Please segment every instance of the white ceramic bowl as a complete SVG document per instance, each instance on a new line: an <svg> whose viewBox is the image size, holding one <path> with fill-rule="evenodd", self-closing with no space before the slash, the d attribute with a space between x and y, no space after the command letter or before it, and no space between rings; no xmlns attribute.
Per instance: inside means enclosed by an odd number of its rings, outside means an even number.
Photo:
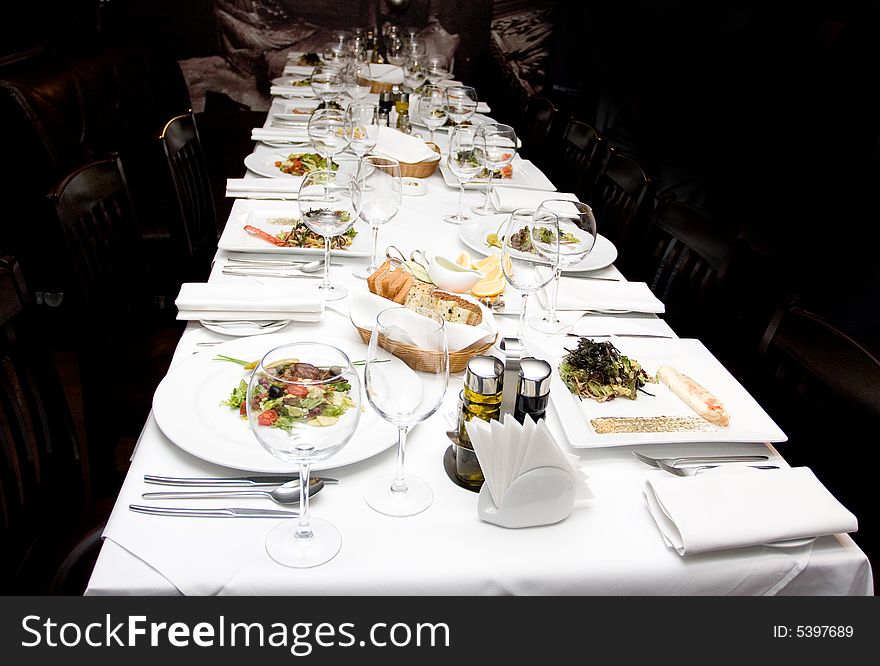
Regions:
<svg viewBox="0 0 880 666"><path fill-rule="evenodd" d="M463 267L443 257L438 256L432 258L429 264L428 274L436 286L443 290L455 293L467 293L485 275L480 271Z"/></svg>

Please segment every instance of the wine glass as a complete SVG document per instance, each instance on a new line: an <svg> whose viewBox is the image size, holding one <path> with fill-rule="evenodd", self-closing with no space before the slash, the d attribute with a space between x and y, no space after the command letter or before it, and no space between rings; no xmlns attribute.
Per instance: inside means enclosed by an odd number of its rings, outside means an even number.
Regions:
<svg viewBox="0 0 880 666"><path fill-rule="evenodd" d="M320 298L326 301L342 299L348 294L344 287L331 283L329 278L330 256L331 247L340 242L335 237L346 234L355 223L358 213L355 203L357 199L358 181L350 175L332 171L319 170L311 172L305 176L298 193L298 201L300 216L309 229L324 237L325 243L323 282L318 288Z"/></svg>
<svg viewBox="0 0 880 666"><path fill-rule="evenodd" d="M336 64L324 64L316 66L312 72L310 80L310 86L315 95L326 105L337 98L344 91L344 75L343 60Z"/></svg>
<svg viewBox="0 0 880 666"><path fill-rule="evenodd" d="M307 133L316 152L326 159L326 170L333 170L334 166L332 158L343 151L349 144L352 138L353 126L350 112L337 109L327 108L314 110L310 116L307 128Z"/></svg>
<svg viewBox="0 0 880 666"><path fill-rule="evenodd" d="M344 82L345 90L348 95L356 104L363 100L370 92L371 88L370 71L370 65L354 61L350 63L346 68L344 76Z"/></svg>
<svg viewBox="0 0 880 666"><path fill-rule="evenodd" d="M517 337L522 339L524 332L525 316L529 294L545 286L553 279L558 265L559 227L556 215L549 211L543 211L539 217L534 209L516 209L511 215L503 230L501 261L502 271L509 284L522 293L522 298Z"/></svg>
<svg viewBox="0 0 880 666"><path fill-rule="evenodd" d="M406 52L411 56L424 56L427 52L427 44L422 40L415 36L410 36L406 43Z"/></svg>
<svg viewBox="0 0 880 666"><path fill-rule="evenodd" d="M371 265L364 269L355 269L352 274L359 278L366 279L378 269L377 245L379 227L392 219L398 212L401 202L402 192L400 166L398 161L390 158L374 155L365 158L359 167L357 177L358 187L352 193L357 197L355 205L362 219L370 225L372 233Z"/></svg>
<svg viewBox="0 0 880 666"><path fill-rule="evenodd" d="M403 39L398 36L391 36L386 43L386 56L388 63L400 67L405 63L407 56L406 45Z"/></svg>
<svg viewBox="0 0 880 666"><path fill-rule="evenodd" d="M434 142L434 131L446 123L447 117L444 89L433 86L426 86L418 100L418 113L424 124L430 129L430 141Z"/></svg>
<svg viewBox="0 0 880 666"><path fill-rule="evenodd" d="M481 215L487 215L497 212L491 200L494 172L511 163L516 155L517 138L514 128L508 125L497 123L486 123L478 126L475 138L475 154L487 173L487 183L486 196L482 205L471 207L474 212Z"/></svg>
<svg viewBox="0 0 880 666"><path fill-rule="evenodd" d="M449 169L459 182L460 190L457 213L443 216L444 221L451 224L460 224L471 218L462 212L462 200L465 183L478 174L482 167L474 152L474 143L476 128L471 126L456 126L451 133L447 156L447 165Z"/></svg>
<svg viewBox="0 0 880 666"><path fill-rule="evenodd" d="M310 518L308 485L311 465L334 455L350 440L358 425L361 409L361 394L359 377L347 355L336 347L320 343L303 342L283 345L267 352L260 361L248 384L246 399L246 411L250 427L262 447L274 456L288 463L298 463L300 484L299 520L285 520L271 530L266 539L266 549L271 558L282 565L299 568L316 566L331 560L341 548L341 536L337 528L327 521Z"/></svg>
<svg viewBox="0 0 880 666"><path fill-rule="evenodd" d="M449 86L445 90L447 114L454 123L458 125L471 118L476 111L478 100L476 90L470 86Z"/></svg>
<svg viewBox="0 0 880 666"><path fill-rule="evenodd" d="M582 261L594 247L597 233L597 224L589 205L576 201L552 199L542 202L536 212L536 217L540 220L545 213L555 215L558 221L558 228L560 236L558 265L554 278L554 285L548 289L547 307L545 312L529 319L530 326L541 333L557 334L568 330L572 325L560 320L556 313L556 305L561 274L564 268Z"/></svg>
<svg viewBox="0 0 880 666"><path fill-rule="evenodd" d="M427 80L431 85L435 85L440 81L451 77L448 60L445 56L436 54L427 56L424 62L425 71Z"/></svg>
<svg viewBox="0 0 880 666"><path fill-rule="evenodd" d="M378 512L393 516L409 516L423 511L432 503L433 493L429 485L421 479L404 473L406 437L410 428L427 418L439 408L447 387L449 372L449 357L444 320L437 313L425 309L414 311L404 307L392 307L379 313L371 336L366 358L365 375L365 387L368 401L382 418L397 426L399 434L395 474L383 475L370 482L365 491L365 499L368 505ZM395 358L392 351L402 345L412 345L414 340L420 352L417 358Z"/></svg>
<svg viewBox="0 0 880 666"><path fill-rule="evenodd" d="M352 136L349 148L358 156L358 168L360 168L364 156L372 150L376 145L379 133L378 111L375 105L367 103L361 103L351 107L352 125Z"/></svg>
<svg viewBox="0 0 880 666"><path fill-rule="evenodd" d="M423 65L422 58L418 56L411 56L406 59L403 68L404 84L413 92L424 84L426 79Z"/></svg>

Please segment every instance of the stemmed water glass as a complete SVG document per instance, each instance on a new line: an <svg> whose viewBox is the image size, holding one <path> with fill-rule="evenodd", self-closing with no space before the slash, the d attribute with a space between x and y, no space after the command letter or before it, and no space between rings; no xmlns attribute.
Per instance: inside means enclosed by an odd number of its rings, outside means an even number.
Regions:
<svg viewBox="0 0 880 666"><path fill-rule="evenodd" d="M413 92L425 83L426 78L422 58L418 56L409 56L406 60L403 66L403 75L405 85Z"/></svg>
<svg viewBox="0 0 880 666"><path fill-rule="evenodd" d="M434 131L445 123L447 119L447 114L444 90L441 88L433 86L426 86L418 100L418 113L422 121L430 129L430 141L434 142Z"/></svg>
<svg viewBox="0 0 880 666"><path fill-rule="evenodd" d="M370 71L370 65L354 61L345 68L344 79L345 92L356 104L363 100L370 92L371 88Z"/></svg>
<svg viewBox="0 0 880 666"><path fill-rule="evenodd" d="M365 492L365 499L368 505L380 513L393 516L409 516L423 511L432 503L433 493L429 485L421 479L404 473L406 439L409 429L427 418L439 408L447 387L449 372L449 357L444 320L438 314L428 310L414 311L404 307L392 307L379 313L371 336L366 358L365 387L368 401L382 418L397 426L399 434L395 474L383 475L371 481ZM393 350L414 344L419 348L418 358L394 357Z"/></svg>
<svg viewBox="0 0 880 666"><path fill-rule="evenodd" d="M298 193L298 201L300 216L309 229L324 237L325 243L323 282L318 288L319 297L325 301L343 299L347 294L346 288L330 282L329 274L331 246L339 242L336 238L348 232L354 224L359 212L356 206L359 186L357 180L349 174L322 170L311 172L305 176Z"/></svg>
<svg viewBox="0 0 880 666"><path fill-rule="evenodd" d="M427 80L431 85L435 85L440 81L451 77L448 61L445 56L434 54L427 57L424 62L424 66Z"/></svg>
<svg viewBox="0 0 880 666"><path fill-rule="evenodd" d="M399 36L391 36L386 43L386 56L388 63L397 66L401 66L405 63L407 55L406 44Z"/></svg>
<svg viewBox="0 0 880 666"><path fill-rule="evenodd" d="M398 161L390 158L374 155L365 158L359 166L356 178L358 187L352 191L356 198L355 203L361 218L369 224L372 232L371 261L367 268L353 270L353 276L366 279L378 269L378 231L380 226L390 221L398 212L401 202L402 192L400 166Z"/></svg>
<svg viewBox="0 0 880 666"><path fill-rule="evenodd" d="M558 265L554 278L554 285L548 289L546 312L529 318L530 326L541 333L557 334L568 330L572 325L559 320L556 311L556 304L562 270L583 260L594 247L597 233L597 224L589 205L576 201L552 199L541 203L534 216L540 221L545 214L557 217L560 237L558 255Z"/></svg>
<svg viewBox="0 0 880 666"><path fill-rule="evenodd" d="M316 152L326 159L326 170L333 170L332 158L343 151L351 142L353 130L351 114L347 111L329 108L313 110L308 123L307 130L308 137L311 141Z"/></svg>
<svg viewBox="0 0 880 666"><path fill-rule="evenodd" d="M472 86L450 86L445 89L447 113L450 119L457 125L461 124L471 118L474 114L478 105L478 99L476 91Z"/></svg>
<svg viewBox="0 0 880 666"><path fill-rule="evenodd" d="M357 428L361 411L361 394L359 377L346 354L334 346L318 343L303 342L284 345L271 350L261 359L249 382L246 398L246 408L249 424L260 445L274 456L288 463L298 463L300 484L300 512L297 520L284 521L269 532L266 541L266 550L272 559L285 566L302 568L320 565L333 558L341 548L341 536L337 528L327 521L310 518L308 489L311 465L335 454L349 441Z"/></svg>
<svg viewBox="0 0 880 666"><path fill-rule="evenodd" d="M315 95L320 99L325 107L328 106L329 102L333 101L343 92L345 83L343 62L341 60L338 64L334 65L325 64L316 66L313 70L310 80L310 86Z"/></svg>
<svg viewBox="0 0 880 666"><path fill-rule="evenodd" d="M485 168L487 172L487 183L486 196L482 205L472 207L473 211L480 215L487 215L497 212L491 200L494 172L511 163L516 155L517 138L514 128L508 125L497 123L486 123L478 126L475 138L475 154L478 160Z"/></svg>
<svg viewBox="0 0 880 666"><path fill-rule="evenodd" d="M553 278L557 270L559 251L559 225L555 214L545 210L539 217L534 209L516 209L512 214L503 229L501 263L503 273L510 285L522 293L521 309L519 319L517 337L523 338L525 317L529 294L547 285Z"/></svg>
<svg viewBox="0 0 880 666"><path fill-rule="evenodd" d="M378 111L376 106L368 103L362 103L351 107L352 125L352 137L349 147L358 157L358 167L359 169L365 155L375 148L378 138L379 132Z"/></svg>
<svg viewBox="0 0 880 666"><path fill-rule="evenodd" d="M447 156L447 165L449 169L459 182L460 188L457 213L443 216L444 221L451 224L460 224L471 218L462 212L462 200L465 183L478 174L482 167L474 153L474 140L477 128L470 126L457 126L451 132Z"/></svg>

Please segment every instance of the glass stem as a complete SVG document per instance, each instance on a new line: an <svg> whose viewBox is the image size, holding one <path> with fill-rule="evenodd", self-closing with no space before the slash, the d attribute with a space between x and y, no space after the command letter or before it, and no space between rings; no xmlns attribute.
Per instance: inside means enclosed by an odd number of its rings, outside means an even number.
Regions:
<svg viewBox="0 0 880 666"><path fill-rule="evenodd" d="M377 260L378 229L379 230L378 225L371 225L372 241L371 262L368 271L372 274L378 269Z"/></svg>
<svg viewBox="0 0 880 666"><path fill-rule="evenodd" d="M488 179L487 177L486 194L485 199L482 207L483 211L488 212L491 210L490 205L490 197L492 182L492 174L491 170L487 167L489 174Z"/></svg>
<svg viewBox="0 0 880 666"><path fill-rule="evenodd" d="M408 430L408 426L398 426L399 434L395 478L391 487L392 492L399 493L405 493L408 489L405 480L404 471L405 455L406 439Z"/></svg>
<svg viewBox="0 0 880 666"><path fill-rule="evenodd" d="M310 463L300 463L300 509L299 520L295 534L295 538L300 539L309 539L314 536L309 523L309 494L308 489L309 483L310 467Z"/></svg>
<svg viewBox="0 0 880 666"><path fill-rule="evenodd" d="M462 203L463 195L465 187L465 181L460 181L460 193L458 201L458 206L457 210L456 219L460 221L463 217L462 210Z"/></svg>
<svg viewBox="0 0 880 666"><path fill-rule="evenodd" d="M524 334L524 330L525 316L529 292L523 292L521 302L521 310L519 320L518 328L517 337L521 339Z"/></svg>
<svg viewBox="0 0 880 666"><path fill-rule="evenodd" d="M330 236L325 236L325 247L324 266L323 279L321 287L323 289L329 289L331 285L330 284L329 274L330 264L331 238Z"/></svg>
<svg viewBox="0 0 880 666"><path fill-rule="evenodd" d="M555 322L557 318L556 315L556 306L558 295L560 280L562 272L560 268L556 268L554 286L552 289L548 301L547 313L546 317L548 322Z"/></svg>

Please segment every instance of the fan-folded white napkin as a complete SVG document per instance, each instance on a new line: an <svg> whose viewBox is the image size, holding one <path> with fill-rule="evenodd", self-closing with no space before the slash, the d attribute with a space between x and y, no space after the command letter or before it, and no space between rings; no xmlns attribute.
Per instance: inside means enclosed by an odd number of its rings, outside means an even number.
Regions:
<svg viewBox="0 0 880 666"><path fill-rule="evenodd" d="M497 323L489 310L480 304L483 315L481 323L475 326L446 322L447 343L449 351L458 351L479 343L488 343L494 341L498 332ZM398 303L366 291L356 291L351 294L350 303L350 318L357 327L373 330L378 313L392 307L399 307ZM406 331L415 346L419 346L419 337L420 323L431 321L412 311L411 325Z"/></svg>
<svg viewBox="0 0 880 666"><path fill-rule="evenodd" d="M274 288L269 292L250 285L211 284L205 283L184 283L175 303L178 309L177 319L184 320L210 319L215 320L254 319L290 319L300 321L319 321L323 313L324 306L322 301L303 299L298 288Z"/></svg>
<svg viewBox="0 0 880 666"><path fill-rule="evenodd" d="M314 97L315 95L310 86L278 86L274 85L270 87L270 95L274 96L297 97Z"/></svg>
<svg viewBox="0 0 880 666"><path fill-rule="evenodd" d="M536 209L544 200L561 199L573 201L578 201L577 196L570 193L503 187L493 188L493 199L496 209L502 212L511 212L517 209Z"/></svg>
<svg viewBox="0 0 880 666"><path fill-rule="evenodd" d="M440 156L435 152L422 140L416 137L402 133L392 128L380 126L378 140L373 152L407 163L415 163L426 161L440 160Z"/></svg>
<svg viewBox="0 0 880 666"><path fill-rule="evenodd" d="M560 310L616 310L629 312L660 313L665 312L665 305L650 290L644 282L610 282L561 277L556 307ZM545 308L547 300L547 288L537 292L538 299Z"/></svg>
<svg viewBox="0 0 880 666"><path fill-rule="evenodd" d="M371 80L379 82L395 84L402 84L404 80L402 68L396 65L372 63L370 66L370 76Z"/></svg>
<svg viewBox="0 0 880 666"><path fill-rule="evenodd" d="M282 195L297 195L301 184L300 179L274 178L227 178L226 197L234 197L263 196L275 194Z"/></svg>
<svg viewBox="0 0 880 666"><path fill-rule="evenodd" d="M752 470L741 473L706 473L690 477L653 478L646 481L645 492L648 508L667 544L683 555L723 549L769 544L774 542L857 531L857 519L826 489L808 467L776 470Z"/></svg>

